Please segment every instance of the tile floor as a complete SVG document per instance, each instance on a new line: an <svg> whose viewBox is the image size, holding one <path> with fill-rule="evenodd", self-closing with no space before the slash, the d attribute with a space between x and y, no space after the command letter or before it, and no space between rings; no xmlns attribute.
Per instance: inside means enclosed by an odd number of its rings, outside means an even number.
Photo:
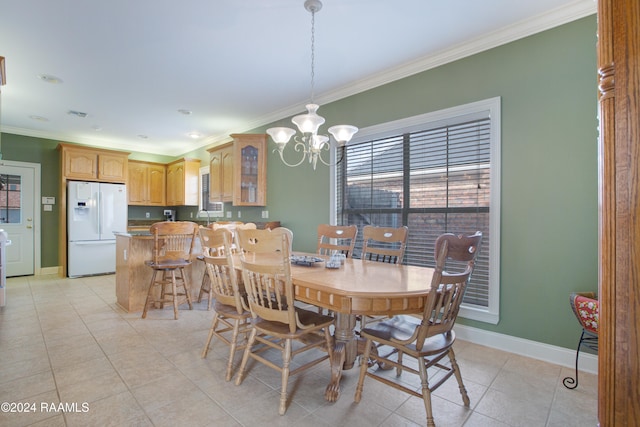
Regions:
<svg viewBox="0 0 640 427"><path fill-rule="evenodd" d="M421 401L370 379L366 380L362 401L358 404L352 402L358 370L345 371L341 398L335 403L327 403L322 396L329 377L328 364L324 363L289 381L290 402L285 416L277 415L279 376L275 371L254 363L241 386L224 381L227 347L214 342L206 360L200 356L213 313L206 311L206 302L196 305L193 311L181 309L179 321L172 320L172 309L150 311L147 320L142 320L139 313L126 313L115 304L115 276L64 279L54 276L9 278L7 285L7 306L0 309L0 402L14 402L12 409L23 409L22 413L0 411L0 426L258 426L262 425L325 426L404 426L425 425L424 408ZM450 380L437 390L433 399L435 421L438 426L527 426L596 426L597 377L581 372L579 388L567 391L562 385L562 378L573 373L570 369L458 340L455 350L471 401L470 409L463 406L454 380ZM411 375L402 375L402 381L412 381Z"/></svg>

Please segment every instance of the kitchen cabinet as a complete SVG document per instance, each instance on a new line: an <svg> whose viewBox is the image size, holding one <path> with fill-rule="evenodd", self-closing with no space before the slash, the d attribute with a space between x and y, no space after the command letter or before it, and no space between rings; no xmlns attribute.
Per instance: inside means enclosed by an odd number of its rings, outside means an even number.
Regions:
<svg viewBox="0 0 640 427"><path fill-rule="evenodd" d="M232 143L209 149L210 156L209 187L209 200L212 202L232 202L234 189L233 180L233 160L234 148Z"/></svg>
<svg viewBox="0 0 640 427"><path fill-rule="evenodd" d="M130 160L128 163L128 201L129 205L149 206L166 206L166 166L163 164L148 162Z"/></svg>
<svg viewBox="0 0 640 427"><path fill-rule="evenodd" d="M90 148L61 143L59 147L62 153L62 169L64 178L69 179L95 181L117 183L126 183L128 170L128 157L129 153L125 152L114 151Z"/></svg>
<svg viewBox="0 0 640 427"><path fill-rule="evenodd" d="M267 134L233 134L230 136L234 139L233 146L233 155L234 159L233 166L233 206L266 206L266 176L267 158L266 154L267 142Z"/></svg>
<svg viewBox="0 0 640 427"><path fill-rule="evenodd" d="M166 206L199 206L198 192L199 190L198 184L199 176L200 160L196 159L183 158L167 164L167 174L166 178L167 182L166 201Z"/></svg>

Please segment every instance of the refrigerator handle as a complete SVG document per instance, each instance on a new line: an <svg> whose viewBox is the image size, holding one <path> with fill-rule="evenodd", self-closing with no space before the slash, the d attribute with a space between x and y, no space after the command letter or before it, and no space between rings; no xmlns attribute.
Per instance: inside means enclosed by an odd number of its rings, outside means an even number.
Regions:
<svg viewBox="0 0 640 427"><path fill-rule="evenodd" d="M97 203L97 209L95 209L96 215L96 221L98 234L101 235L102 233L102 192L98 191L96 195Z"/></svg>

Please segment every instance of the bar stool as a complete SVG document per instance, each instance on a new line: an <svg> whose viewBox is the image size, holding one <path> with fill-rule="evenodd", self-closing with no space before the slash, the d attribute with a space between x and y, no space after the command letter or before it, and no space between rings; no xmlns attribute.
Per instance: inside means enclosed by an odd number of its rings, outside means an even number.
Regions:
<svg viewBox="0 0 640 427"><path fill-rule="evenodd" d="M192 305L188 280L184 268L192 264L191 258L195 241L198 234L198 224L191 222L178 222L166 221L153 224L150 229L154 239L153 256L151 260L145 262L146 265L153 269L153 273L144 308L142 318L146 318L149 305L159 303L160 308L164 308L164 302L173 303L174 319L178 320L179 297L185 297L191 311ZM160 298L156 298L156 290L159 286ZM180 286L183 292L177 291ZM158 272L162 273L159 278ZM170 291L166 288L170 286Z"/></svg>

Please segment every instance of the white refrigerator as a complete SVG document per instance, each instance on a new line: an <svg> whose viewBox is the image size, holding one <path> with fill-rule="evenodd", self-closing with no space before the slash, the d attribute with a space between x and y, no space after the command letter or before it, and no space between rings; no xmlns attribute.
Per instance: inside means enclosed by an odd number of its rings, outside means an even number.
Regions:
<svg viewBox="0 0 640 427"><path fill-rule="evenodd" d="M69 277L75 277L111 273L115 272L116 258L116 242L114 232L127 232L127 213L128 205L125 185L90 182L69 181L67 191L67 231L68 241L67 258L68 262L67 273Z"/></svg>

